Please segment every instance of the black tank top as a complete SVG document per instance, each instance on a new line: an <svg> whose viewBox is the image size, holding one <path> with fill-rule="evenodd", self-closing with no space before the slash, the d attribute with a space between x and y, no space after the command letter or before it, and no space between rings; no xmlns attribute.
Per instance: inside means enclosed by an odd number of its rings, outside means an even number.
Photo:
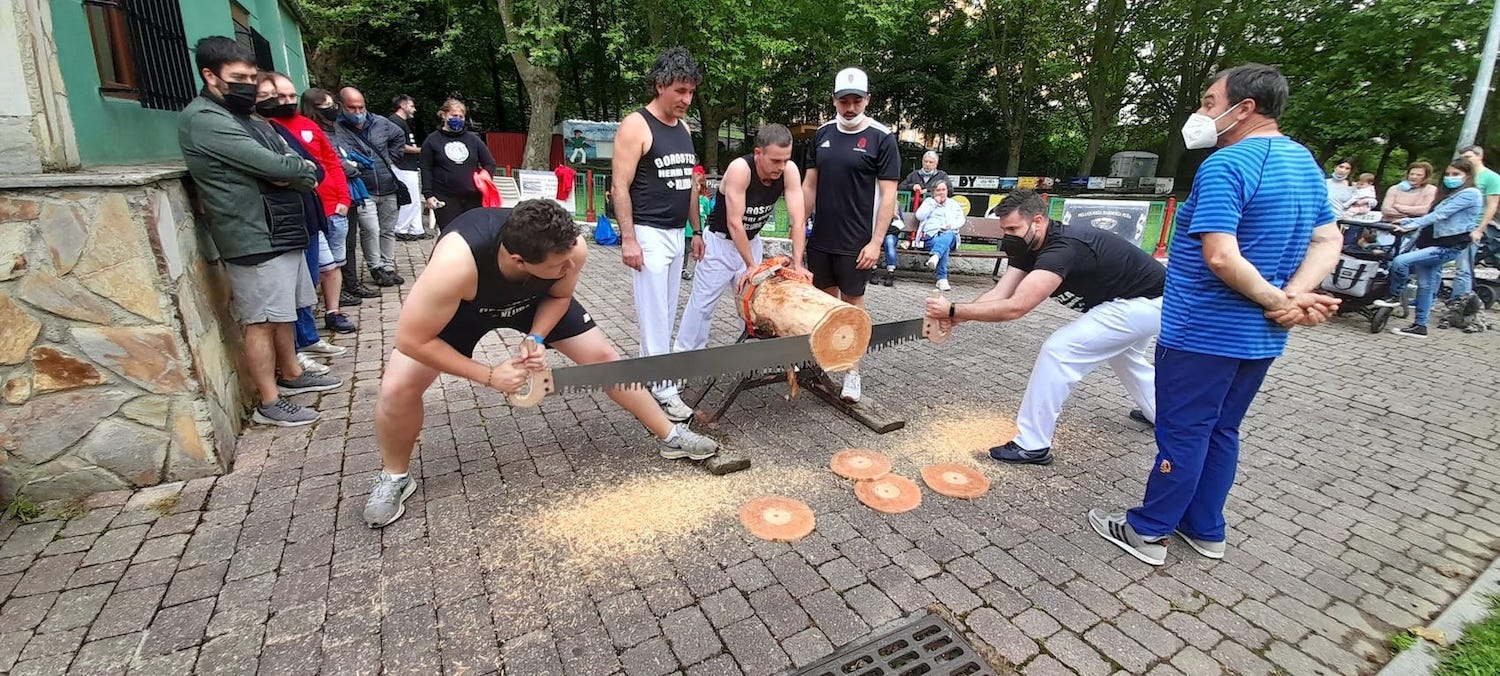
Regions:
<svg viewBox="0 0 1500 676"><path fill-rule="evenodd" d="M547 295L556 280L529 277L522 281L506 280L499 267L500 232L513 209L507 208L476 208L463 213L448 226L448 233L456 232L467 242L471 250L478 273L477 289L473 300L462 300L448 325L498 327L506 325L510 318L526 310Z"/></svg>
<svg viewBox="0 0 1500 676"><path fill-rule="evenodd" d="M685 120L679 120L676 126L667 126L650 113L649 109L643 108L637 112L646 120L652 135L651 145L639 161L629 190L634 224L663 229L685 228L692 205L692 170L697 162L690 132Z"/></svg>
<svg viewBox="0 0 1500 676"><path fill-rule="evenodd" d="M786 175L768 185L763 182L757 171L753 153L741 157L749 166L751 173L750 181L746 189L744 203L745 207L742 222L748 236L752 238L768 223L774 214L777 201L784 194ZM727 206L724 196L721 182L715 200L713 208L708 217L708 229L713 232L727 235Z"/></svg>

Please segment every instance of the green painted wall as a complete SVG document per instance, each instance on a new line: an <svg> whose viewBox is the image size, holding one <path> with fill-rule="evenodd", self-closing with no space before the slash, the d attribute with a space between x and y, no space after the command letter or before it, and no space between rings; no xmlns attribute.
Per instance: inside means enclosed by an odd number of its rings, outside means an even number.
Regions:
<svg viewBox="0 0 1500 676"><path fill-rule="evenodd" d="M52 0L54 38L58 54L58 65L67 88L69 104L81 159L85 165L150 163L182 160L176 137L177 112L142 108L136 101L105 96L99 93L100 80L82 0ZM278 67L286 68L300 88L306 85L306 70L300 33L292 16L280 7L277 0L247 0L244 4L252 13L252 25L272 43ZM210 35L234 35L229 0L180 0L188 50L197 40ZM290 36L291 43L285 51L275 46L283 44L283 36ZM295 54L295 61L286 57L289 49Z"/></svg>

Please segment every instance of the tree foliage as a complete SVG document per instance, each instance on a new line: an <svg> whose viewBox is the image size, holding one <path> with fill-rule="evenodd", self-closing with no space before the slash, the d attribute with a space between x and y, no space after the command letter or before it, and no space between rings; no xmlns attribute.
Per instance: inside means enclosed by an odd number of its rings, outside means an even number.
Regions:
<svg viewBox="0 0 1500 676"><path fill-rule="evenodd" d="M1188 176L1205 154L1183 149L1178 131L1216 71L1250 60L1278 65L1293 88L1282 129L1310 147L1321 160L1353 155L1363 170L1384 169L1382 180L1393 180L1408 159L1444 160L1452 151L1475 73L1490 5L1471 0L1289 0L1274 4L1223 0L1060 0L1046 4L1016 0L724 0L714 3L652 0L302 0L309 20L309 64L317 85L360 85L372 102L409 92L429 114L444 97L456 96L466 101L477 128L534 132L526 164L544 163L552 125L568 117L615 120L646 102L645 72L658 51L678 44L689 48L706 73L692 111L705 164L721 168L761 122L818 123L832 116L830 82L837 69L860 65L872 78L871 116L944 153L944 167L959 173L1075 175L1106 172L1110 155L1123 149L1159 152L1159 175ZM1481 127L1480 143L1498 139L1500 111L1491 106ZM423 114L418 125L430 129L437 119Z"/></svg>

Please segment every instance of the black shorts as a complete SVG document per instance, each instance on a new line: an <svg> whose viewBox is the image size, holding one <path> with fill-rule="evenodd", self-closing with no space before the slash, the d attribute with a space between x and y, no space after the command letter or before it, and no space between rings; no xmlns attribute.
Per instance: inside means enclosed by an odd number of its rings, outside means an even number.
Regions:
<svg viewBox="0 0 1500 676"><path fill-rule="evenodd" d="M463 355L472 358L475 347L488 334L498 329L508 328L524 334L530 331L539 304L535 304L501 321L478 322L456 319L443 328L438 337ZM576 299L572 299L568 310L544 340L544 344L550 346L558 342L581 335L596 326L591 316Z"/></svg>
<svg viewBox="0 0 1500 676"><path fill-rule="evenodd" d="M858 256L830 253L808 248L806 254L808 270L812 273L814 286L820 289L826 289L837 286L843 297L861 297L865 294L866 286L872 271L857 269Z"/></svg>

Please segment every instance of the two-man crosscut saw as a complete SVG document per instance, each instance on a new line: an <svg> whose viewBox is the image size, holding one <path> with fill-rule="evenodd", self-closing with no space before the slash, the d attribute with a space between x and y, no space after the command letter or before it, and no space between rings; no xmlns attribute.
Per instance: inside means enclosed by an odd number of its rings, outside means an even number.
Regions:
<svg viewBox="0 0 1500 676"><path fill-rule="evenodd" d="M529 391L506 397L512 406L536 406L546 395L556 392L567 393L624 388L650 387L662 383L703 384L721 377L752 377L792 366L805 367L815 365L809 335L800 335L758 340L696 350L537 371L531 374ZM923 338L938 344L946 341L948 334L937 320L919 318L873 325L866 353ZM522 349L539 349L531 339L522 339Z"/></svg>

